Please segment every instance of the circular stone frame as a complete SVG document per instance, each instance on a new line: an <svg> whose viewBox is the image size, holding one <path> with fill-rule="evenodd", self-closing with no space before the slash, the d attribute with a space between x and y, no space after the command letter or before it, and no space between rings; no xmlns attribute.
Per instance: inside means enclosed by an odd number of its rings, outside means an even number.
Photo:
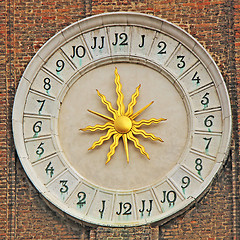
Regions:
<svg viewBox="0 0 240 240"><path fill-rule="evenodd" d="M225 83L221 74L212 58L202 46L191 36L187 32L165 20L145 14L125 12L102 14L81 20L71 25L58 33L45 43L32 59L28 65L22 77L17 90L14 103L12 122L15 146L22 165L30 180L46 200L65 213L76 220L80 220L88 224L117 227L136 226L147 224L158 223L160 224L165 221L178 215L188 207L192 206L206 191L216 174L220 170L228 155L230 145L232 126L232 117L230 103ZM149 219L143 219L126 222L103 221L81 214L80 215L62 202L54 196L46 189L46 185L41 182L33 169L31 161L25 145L24 126L24 111L27 97L31 86L40 70L57 50L73 39L87 32L95 30L101 27L110 27L115 25L128 26L136 26L146 28L163 33L179 42L195 56L197 57L200 63L204 65L212 79L220 101L222 117L222 126L221 141L216 158L215 165L211 172L201 185L201 187L190 197L186 199L181 203L165 212L159 215ZM59 107L53 114L52 129L56 129L56 118L58 114ZM84 68L79 71L75 71L73 75L69 78L68 82L75 78L79 78ZM104 58L104 64L112 63L112 59ZM103 60L95 60L96 66L101 65ZM136 60L135 56L128 56L130 62ZM86 70L90 68L93 66L87 65ZM122 62L120 56L118 61ZM143 58L143 62L148 60Z"/></svg>

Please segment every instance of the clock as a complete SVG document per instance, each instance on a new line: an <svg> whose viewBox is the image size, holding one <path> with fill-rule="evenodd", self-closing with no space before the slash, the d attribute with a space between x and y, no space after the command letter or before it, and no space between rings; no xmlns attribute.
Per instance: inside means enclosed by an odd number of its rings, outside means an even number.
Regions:
<svg viewBox="0 0 240 240"><path fill-rule="evenodd" d="M182 29L162 19L139 13L109 13L90 17L75 23L56 34L36 53L24 72L18 87L13 108L13 135L18 155L26 173L38 191L52 204L67 215L88 224L117 227L134 226L155 223L160 223L179 214L197 201L206 190L227 158L231 134L231 117L230 102L224 81L216 65L211 57L197 41Z"/></svg>

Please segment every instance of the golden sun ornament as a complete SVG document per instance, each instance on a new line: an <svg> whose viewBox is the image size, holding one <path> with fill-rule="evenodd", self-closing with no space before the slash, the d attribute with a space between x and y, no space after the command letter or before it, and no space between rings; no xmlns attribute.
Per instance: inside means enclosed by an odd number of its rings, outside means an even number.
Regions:
<svg viewBox="0 0 240 240"><path fill-rule="evenodd" d="M135 93L132 95L131 102L129 103L127 111L125 113L125 107L123 102L124 96L122 92L121 93L122 86L120 82L120 77L118 73L117 68L115 68L115 76L116 92L118 97L117 102L118 110L115 110L112 106L110 102L105 99L107 98L96 89L97 93L101 99L102 103L106 106L109 112L113 114L113 117L109 117L91 110L88 111L98 116L103 118L109 121L103 125L88 126L79 130L85 131L108 130L107 135L103 136L91 146L88 150L94 149L96 147L102 145L104 141L109 140L113 135L113 143L111 144L109 153L107 155L107 159L106 164L110 161L115 152L115 150L119 143L119 139L122 137L127 158L127 162L129 162L128 140L132 141L134 143L135 147L139 149L141 153L150 159L148 154L145 150L144 146L140 145L139 140L133 135L140 135L146 138L149 138L155 141L156 140L163 142L161 138L157 137L150 133L147 133L143 130L138 128L144 125L149 125L153 123L158 123L167 119L163 118L158 119L152 118L148 120L135 121L134 119L138 116L153 103L153 101L137 112L133 115L133 108L137 102L136 100L139 95L139 90L142 85L137 86Z"/></svg>

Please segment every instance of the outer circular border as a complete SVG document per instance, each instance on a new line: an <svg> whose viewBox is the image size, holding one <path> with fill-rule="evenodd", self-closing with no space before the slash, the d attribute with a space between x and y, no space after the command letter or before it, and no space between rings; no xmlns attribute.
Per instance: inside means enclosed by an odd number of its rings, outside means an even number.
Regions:
<svg viewBox="0 0 240 240"><path fill-rule="evenodd" d="M71 25L58 33L45 43L31 60L23 74L16 93L14 102L12 120L14 139L15 145L24 170L34 185L38 190L47 200L53 204L51 194L45 192L36 175L32 172L24 142L23 133L23 114L26 98L31 84L36 74L51 55L61 46L72 38L85 32L90 31L99 27L118 25L137 25L141 27L146 27L166 33L180 42L190 50L203 63L210 73L213 79L219 98L222 109L223 129L222 138L217 157L215 166L197 193L193 197L188 199L181 204L158 217L150 221L138 222L132 222L131 225L113 225L122 227L131 226L135 226L157 222L174 217L184 211L184 208L193 204L206 190L221 167L223 163L227 158L230 145L232 126L232 117L230 103L226 86L222 76L214 61L204 48L189 34L180 28L165 20L152 16L140 13L124 12L110 13L93 16L79 21ZM54 201L54 205L66 213L77 219L80 219L72 213L68 208L62 207L62 203ZM83 218L79 220L93 224L100 224L93 220ZM103 223L104 226L111 226Z"/></svg>

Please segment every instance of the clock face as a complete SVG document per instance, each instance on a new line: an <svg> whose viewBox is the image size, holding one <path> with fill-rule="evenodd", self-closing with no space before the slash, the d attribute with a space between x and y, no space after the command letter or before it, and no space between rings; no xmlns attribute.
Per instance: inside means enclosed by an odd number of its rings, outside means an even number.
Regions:
<svg viewBox="0 0 240 240"><path fill-rule="evenodd" d="M142 225L160 221L177 215L181 210L194 203L209 185L221 167L228 153L231 133L231 115L229 99L223 79L213 60L195 39L179 28L161 19L139 13L114 13L99 15L77 22L57 34L42 47L32 60L25 71L20 82L15 99L13 113L13 126L15 145L22 164L27 174L35 186L47 200L64 212L78 220L93 224L113 227Z"/></svg>

